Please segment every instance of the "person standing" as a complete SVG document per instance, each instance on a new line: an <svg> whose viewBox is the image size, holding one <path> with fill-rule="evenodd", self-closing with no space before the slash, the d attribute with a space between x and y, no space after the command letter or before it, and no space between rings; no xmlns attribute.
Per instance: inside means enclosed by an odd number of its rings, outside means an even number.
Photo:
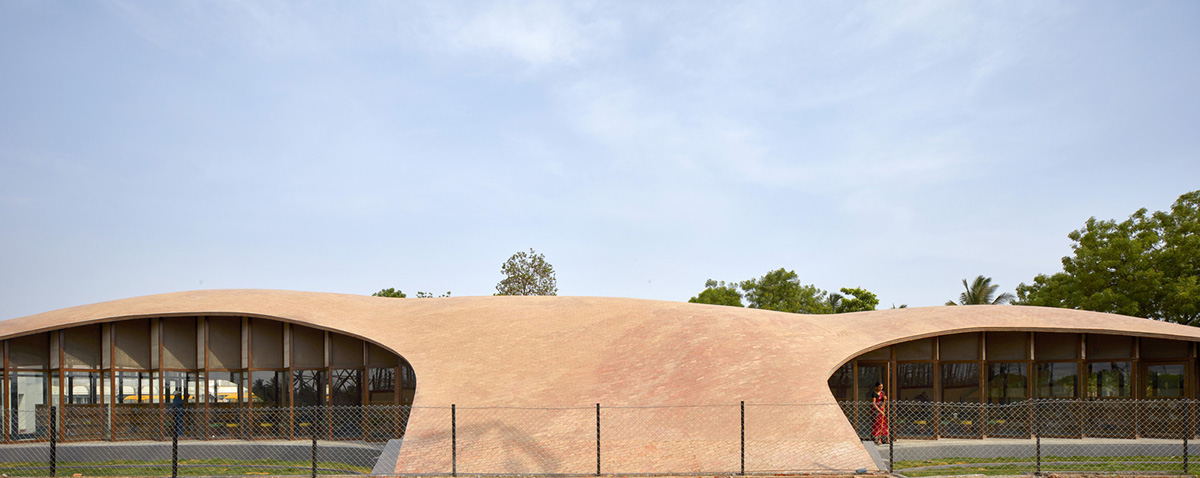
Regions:
<svg viewBox="0 0 1200 478"><path fill-rule="evenodd" d="M883 384L880 382L876 382L871 396L873 409L872 432L873 441L878 445L887 443L889 434L888 423L888 418L886 412L886 403L888 399L883 390Z"/></svg>

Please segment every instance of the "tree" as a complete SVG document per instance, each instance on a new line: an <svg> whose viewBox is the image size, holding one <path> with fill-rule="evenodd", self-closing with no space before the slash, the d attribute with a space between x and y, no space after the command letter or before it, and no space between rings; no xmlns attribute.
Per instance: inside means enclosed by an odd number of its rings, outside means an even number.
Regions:
<svg viewBox="0 0 1200 478"><path fill-rule="evenodd" d="M435 296L433 293L427 292L419 291L416 296L418 298L434 298ZM451 292L447 290L444 294L438 295L435 297L445 298L451 296Z"/></svg>
<svg viewBox="0 0 1200 478"><path fill-rule="evenodd" d="M510 257L502 266L501 271L506 277L496 285L497 295L546 295L551 296L556 295L557 291L555 273L551 264L547 262L542 254L538 254L531 248L529 252L519 252Z"/></svg>
<svg viewBox="0 0 1200 478"><path fill-rule="evenodd" d="M706 288L695 297L690 298L688 302L693 303L710 304L740 307L744 307L742 300L742 295L737 289L737 285L733 283L727 284L723 281L719 282L712 279L707 279L705 286Z"/></svg>
<svg viewBox="0 0 1200 478"><path fill-rule="evenodd" d="M997 305L1007 303L1014 299L1013 294L1006 292L996 296L996 291L1000 286L991 284L992 278L979 275L969 286L966 279L961 280L966 291L960 294L958 303L951 301L947 301L946 305L950 306L959 305Z"/></svg>
<svg viewBox="0 0 1200 478"><path fill-rule="evenodd" d="M879 301L876 295L862 288L840 288L840 294L832 293L828 295L831 299L836 296L838 299L832 306L833 313L842 313L874 310L878 305Z"/></svg>
<svg viewBox="0 0 1200 478"><path fill-rule="evenodd" d="M796 313L829 313L831 309L826 301L826 292L811 285L802 285L796 273L782 268L771 272L760 278L743 281L740 285L751 308L755 308Z"/></svg>
<svg viewBox="0 0 1200 478"><path fill-rule="evenodd" d="M371 295L377 297L403 298L407 295L400 290L392 288L386 288L388 289L383 289Z"/></svg>
<svg viewBox="0 0 1200 478"><path fill-rule="evenodd" d="M1083 228L1070 233L1073 255L1062 259L1063 271L1052 275L1038 274L1032 284L1021 283L1017 288L1017 304L1061 307L1123 314L1190 325L1200 325L1200 190L1184 193L1174 202L1170 210L1148 214L1145 208L1138 210L1125 221L1088 219Z"/></svg>

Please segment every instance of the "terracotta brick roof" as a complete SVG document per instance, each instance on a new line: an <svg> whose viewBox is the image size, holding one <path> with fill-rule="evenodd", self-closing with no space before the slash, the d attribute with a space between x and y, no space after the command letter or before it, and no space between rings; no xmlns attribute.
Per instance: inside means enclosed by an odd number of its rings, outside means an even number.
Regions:
<svg viewBox="0 0 1200 478"><path fill-rule="evenodd" d="M324 293L262 290L207 290L139 297L63 309L0 322L0 338L88 323L147 316L230 314L267 317L339 331L380 344L408 359L418 377L413 413L397 467L397 472L448 472L449 466L448 410L424 407L488 407L492 406L561 407L691 405L748 405L748 429L752 413L763 413L763 432L755 436L757 467L797 470L849 470L875 467L834 401L826 381L837 367L866 350L913 339L958 332L1015 330L1108 333L1200 341L1200 329L1111 314L1048 308L1007 306L972 306L896 309L835 315L804 315L676 302L594 297L475 297L400 299ZM630 471L729 469L725 462L737 456L737 437L722 420L702 421L694 418L689 440L654 441L663 434L651 429L625 430L611 446L609 459L633 461L650 446L656 450L646 467ZM548 418L553 425L529 430L527 436L557 458L537 462L546 472L594 473L594 421ZM483 439L496 434L494 427L460 430L459 440ZM770 414L764 404L813 403L811 409L792 407ZM520 436L522 424L516 423L508 430ZM513 453L518 444L494 453ZM680 408L682 418L696 411ZM563 417L582 412L565 409Z"/></svg>

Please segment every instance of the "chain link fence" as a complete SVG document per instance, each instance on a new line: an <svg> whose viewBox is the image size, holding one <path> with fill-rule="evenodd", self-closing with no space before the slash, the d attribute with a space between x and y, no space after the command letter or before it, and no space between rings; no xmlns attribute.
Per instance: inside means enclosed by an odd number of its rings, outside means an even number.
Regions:
<svg viewBox="0 0 1200 478"><path fill-rule="evenodd" d="M78 405L9 412L12 429L20 422L23 433L8 433L8 443L0 446L0 473L10 476L234 476L253 474L295 476L370 474L390 440L401 435L410 407L386 406L267 408L228 408Z"/></svg>
<svg viewBox="0 0 1200 478"><path fill-rule="evenodd" d="M890 403L890 443L876 447L893 471L909 476L976 474L1079 473L1114 473L1123 474L1200 472L1188 448L1197 431L1198 402L1193 400L1074 400L1040 399L1001 404L913 402ZM872 439L872 427L857 426L860 436Z"/></svg>
<svg viewBox="0 0 1200 478"><path fill-rule="evenodd" d="M847 463L862 464L865 457L876 461L868 470L894 471L908 476L1069 472L1092 473L1186 473L1198 470L1186 450L1198 430L1200 403L1192 400L1033 400L1002 404L917 402L890 402L881 416L871 402L643 407L587 407L573 408L360 406L348 407L247 408L72 405L6 412L5 444L0 445L0 473L10 476L220 476L266 474L275 476L386 475L409 472L459 474L758 474L796 472L856 472ZM847 420L862 441L846 440L836 432ZM419 431L402 436L411 415L423 424Z"/></svg>

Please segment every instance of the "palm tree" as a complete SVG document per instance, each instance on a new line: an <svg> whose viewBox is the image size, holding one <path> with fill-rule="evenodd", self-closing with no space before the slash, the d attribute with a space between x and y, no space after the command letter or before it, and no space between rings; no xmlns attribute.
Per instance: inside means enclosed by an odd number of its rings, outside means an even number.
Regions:
<svg viewBox="0 0 1200 478"><path fill-rule="evenodd" d="M1013 294L1006 292L999 295L995 296L996 291L1000 286L991 284L991 278L980 275L969 286L965 278L962 282L966 291L960 295L958 303L953 301L949 301L945 304L949 306L958 305L969 305L986 304L997 305L1010 302L1015 298Z"/></svg>

